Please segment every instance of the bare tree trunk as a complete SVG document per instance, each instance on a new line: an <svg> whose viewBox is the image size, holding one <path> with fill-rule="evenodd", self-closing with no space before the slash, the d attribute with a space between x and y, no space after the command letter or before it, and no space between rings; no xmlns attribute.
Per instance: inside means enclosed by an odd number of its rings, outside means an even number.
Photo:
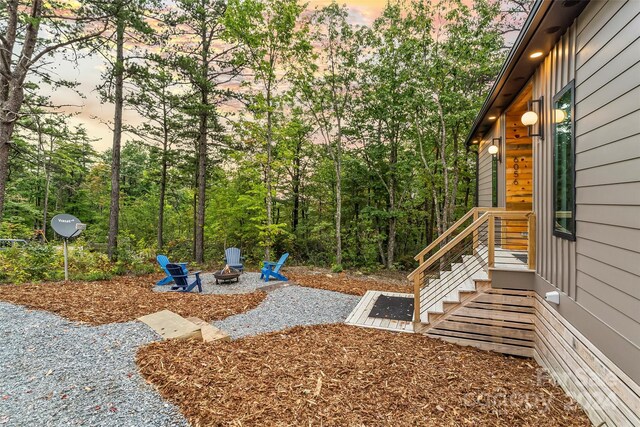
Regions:
<svg viewBox="0 0 640 427"><path fill-rule="evenodd" d="M341 168L342 164L341 159L341 151L338 143L335 165L336 181L336 208L335 217L336 239L336 263L339 267L342 263L342 246L341 231L342 199L341 195L342 191Z"/></svg>
<svg viewBox="0 0 640 427"><path fill-rule="evenodd" d="M1 220L4 209L4 205L6 189L6 185L8 178L9 164L10 144L10 140L14 125L14 121L6 119L8 112L3 114L0 124L0 218Z"/></svg>
<svg viewBox="0 0 640 427"><path fill-rule="evenodd" d="M446 155L446 127L444 119L444 114L440 100L438 95L436 94L435 99L438 109L438 113L440 121L440 144L439 151L443 177L443 203L441 215L441 228L440 233L443 233L448 227L450 219L449 216L450 209L449 202L449 182L448 167Z"/></svg>
<svg viewBox="0 0 640 427"><path fill-rule="evenodd" d="M49 159L47 160L45 168L45 173L46 177L44 198L43 205L43 209L42 232L44 237L46 238L47 225L48 215L48 209L50 189L51 175L51 155L53 151L53 138L51 138L50 143Z"/></svg>
<svg viewBox="0 0 640 427"><path fill-rule="evenodd" d="M292 215L292 229L294 233L297 229L299 221L300 207L300 191L301 169L301 158L302 137L299 137L296 145L296 149L294 159L294 164L292 181L293 187L293 193L294 199Z"/></svg>
<svg viewBox="0 0 640 427"><path fill-rule="evenodd" d="M157 235L157 240L158 250L162 252L164 241L163 237L164 225L164 210L166 189L167 171L168 139L168 132L166 118L166 110L165 112L163 144L162 163L160 187L159 202L158 228Z"/></svg>
<svg viewBox="0 0 640 427"><path fill-rule="evenodd" d="M117 239L119 228L119 200L120 178L120 162L122 130L123 100L124 62L124 25L123 18L118 16L116 32L116 53L115 76L115 100L114 127L112 151L111 191L108 244L108 255L111 260L116 260L117 256Z"/></svg>
<svg viewBox="0 0 640 427"><path fill-rule="evenodd" d="M195 239L195 261L199 263L204 263L204 233L205 211L206 181L207 140L208 113L206 111L200 114L198 153L197 180L197 195L196 216ZM207 96L204 92L202 102L206 106Z"/></svg>
<svg viewBox="0 0 640 427"><path fill-rule="evenodd" d="M202 81L200 85L201 107L199 127L199 138L197 148L197 169L196 173L197 199L195 210L194 255L196 262L200 263L204 263L204 234L205 212L206 182L207 148L208 138L209 112L209 90L207 85L208 77L208 51L209 47L208 36L206 25L202 25L200 34L201 42L201 55L200 72ZM202 5L204 11L205 2L203 0Z"/></svg>
<svg viewBox="0 0 640 427"><path fill-rule="evenodd" d="M267 109L266 147L267 155L267 162L265 170L266 190L267 190L266 201L267 231L268 229L267 243L265 247L265 259L270 261L270 252L272 243L271 238L272 212L273 206L271 176L272 168L271 164L272 160L272 141L273 137L272 132L272 127L271 94L271 88L268 84L266 97Z"/></svg>
<svg viewBox="0 0 640 427"><path fill-rule="evenodd" d="M396 168L398 157L398 152L397 141L393 141L391 145L389 163L390 170L388 187L389 197L389 210L388 231L387 254L386 268L390 269L393 267L396 242L396 230L397 220L395 212L396 206Z"/></svg>

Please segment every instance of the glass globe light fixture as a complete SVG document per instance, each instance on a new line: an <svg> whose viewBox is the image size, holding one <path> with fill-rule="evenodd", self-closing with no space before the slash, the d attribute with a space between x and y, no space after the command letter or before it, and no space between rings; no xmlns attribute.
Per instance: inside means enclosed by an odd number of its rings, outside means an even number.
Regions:
<svg viewBox="0 0 640 427"><path fill-rule="evenodd" d="M538 122L538 115L536 112L532 111L527 111L522 115L521 120L522 124L526 126L532 126Z"/></svg>

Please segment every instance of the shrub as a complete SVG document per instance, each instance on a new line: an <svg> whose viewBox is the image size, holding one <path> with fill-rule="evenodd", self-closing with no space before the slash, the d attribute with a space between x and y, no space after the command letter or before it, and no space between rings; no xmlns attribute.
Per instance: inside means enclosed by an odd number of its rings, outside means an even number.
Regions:
<svg viewBox="0 0 640 427"><path fill-rule="evenodd" d="M44 245L35 244L22 247L15 247L0 251L0 283L19 283L45 281L56 281L64 279L64 262L62 246L50 244ZM81 240L69 246L69 275L71 280L106 280L118 274L146 274L154 271L156 265L147 256L129 249L119 251L119 260L115 263L110 262L106 254L88 249Z"/></svg>

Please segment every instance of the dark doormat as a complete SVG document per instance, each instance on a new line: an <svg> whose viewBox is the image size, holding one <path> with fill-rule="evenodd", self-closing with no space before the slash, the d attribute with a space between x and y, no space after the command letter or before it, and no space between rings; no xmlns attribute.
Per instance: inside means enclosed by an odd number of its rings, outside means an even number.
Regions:
<svg viewBox="0 0 640 427"><path fill-rule="evenodd" d="M403 297L380 295L376 301L369 315L371 317L389 319L403 321L412 321L413 317L414 303L414 299L410 297Z"/></svg>
<svg viewBox="0 0 640 427"><path fill-rule="evenodd" d="M527 254L518 254L514 253L513 256L517 259L526 264L528 262L527 258L528 258Z"/></svg>

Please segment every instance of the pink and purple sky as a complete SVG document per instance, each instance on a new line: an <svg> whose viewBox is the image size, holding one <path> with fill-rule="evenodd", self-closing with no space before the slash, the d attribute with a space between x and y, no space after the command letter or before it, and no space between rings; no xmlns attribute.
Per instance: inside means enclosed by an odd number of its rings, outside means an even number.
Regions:
<svg viewBox="0 0 640 427"><path fill-rule="evenodd" d="M76 65L70 62L60 62L57 71L63 78L70 80L75 80L80 83L79 92L84 94L84 98L68 90L60 90L52 93L53 102L59 105L71 105L63 108L68 114L75 114L70 121L72 125L82 124L87 129L89 136L96 139L94 146L98 151L103 151L109 148L112 142L112 134L108 123L113 119L113 105L108 103L102 103L97 92L96 87L100 82L102 72L104 65L102 58L96 56L84 59ZM357 25L369 25L379 16L387 0L343 0L350 12L350 21ZM329 4L332 0L309 0L309 9ZM141 120L130 112L125 112L125 120L132 125Z"/></svg>

